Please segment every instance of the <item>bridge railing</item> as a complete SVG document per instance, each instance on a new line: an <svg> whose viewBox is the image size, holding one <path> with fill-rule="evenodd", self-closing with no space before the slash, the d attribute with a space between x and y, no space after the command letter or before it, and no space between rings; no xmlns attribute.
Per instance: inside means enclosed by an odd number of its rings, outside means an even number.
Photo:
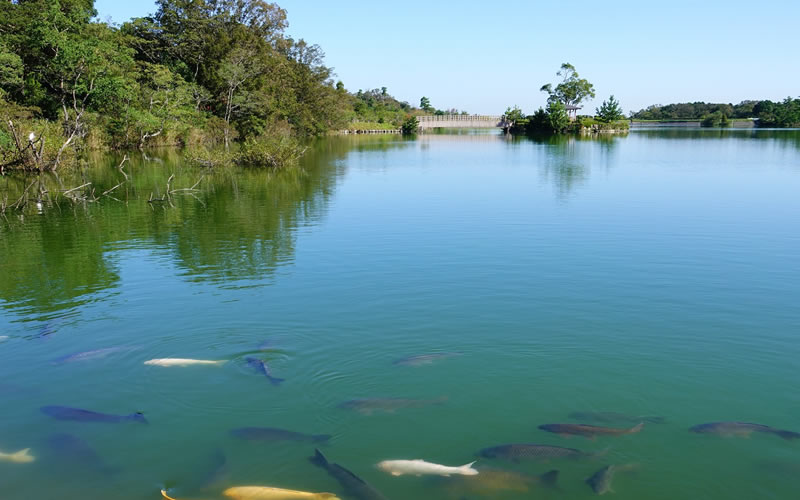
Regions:
<svg viewBox="0 0 800 500"><path fill-rule="evenodd" d="M499 122L503 117L500 115L463 115L459 114L457 115L427 115L417 116L418 121L421 122L466 121L495 121Z"/></svg>

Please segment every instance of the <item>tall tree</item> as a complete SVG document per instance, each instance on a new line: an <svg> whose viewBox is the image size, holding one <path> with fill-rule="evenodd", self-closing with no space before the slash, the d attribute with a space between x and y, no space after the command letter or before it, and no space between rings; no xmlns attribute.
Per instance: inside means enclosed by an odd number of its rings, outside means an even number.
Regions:
<svg viewBox="0 0 800 500"><path fill-rule="evenodd" d="M622 110L618 102L612 94L609 99L601 104L600 108L596 109L596 115L598 120L605 122L610 122L620 120L623 118Z"/></svg>
<svg viewBox="0 0 800 500"><path fill-rule="evenodd" d="M568 63L563 63L557 75L562 77L562 81L557 84L555 88L549 83L542 86L540 90L549 94L548 101L557 101L561 103L565 106L577 106L586 99L595 97L594 86L588 80L581 78L572 64Z"/></svg>
<svg viewBox="0 0 800 500"><path fill-rule="evenodd" d="M420 108L425 111L428 112L433 112L434 110L429 99L429 98L423 96L420 100Z"/></svg>

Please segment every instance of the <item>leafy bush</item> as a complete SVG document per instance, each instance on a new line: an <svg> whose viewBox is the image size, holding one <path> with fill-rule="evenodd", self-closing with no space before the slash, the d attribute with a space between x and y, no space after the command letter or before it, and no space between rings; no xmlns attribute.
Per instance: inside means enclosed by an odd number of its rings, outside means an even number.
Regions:
<svg viewBox="0 0 800 500"><path fill-rule="evenodd" d="M419 124L418 119L414 116L409 116L403 123L401 129L403 134L408 135L414 134L417 132Z"/></svg>
<svg viewBox="0 0 800 500"><path fill-rule="evenodd" d="M278 169L296 166L306 150L294 139L285 136L283 137L262 137L258 139L250 139L241 144L238 150L234 151L224 150L212 150L201 148L192 151L187 160L192 163L209 168L218 167L230 167L235 166Z"/></svg>
<svg viewBox="0 0 800 500"><path fill-rule="evenodd" d="M714 113L710 113L703 117L701 124L702 127L726 127L730 126L730 121L726 115L719 111L715 111Z"/></svg>

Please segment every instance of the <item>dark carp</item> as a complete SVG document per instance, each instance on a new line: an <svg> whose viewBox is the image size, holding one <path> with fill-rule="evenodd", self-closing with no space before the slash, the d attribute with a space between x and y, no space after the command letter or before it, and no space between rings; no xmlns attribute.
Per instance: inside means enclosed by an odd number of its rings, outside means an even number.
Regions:
<svg viewBox="0 0 800 500"><path fill-rule="evenodd" d="M724 436L737 436L746 437L754 432L758 432L776 435L784 439L789 440L800 438L800 433L791 431L778 429L768 426L754 423L734 422L712 422L697 425L690 428L689 431L697 433L707 433L716 434Z"/></svg>
<svg viewBox="0 0 800 500"><path fill-rule="evenodd" d="M40 408L41 412L59 420L106 423L116 423L128 421L133 421L145 424L149 423L141 412L137 412L130 415L115 415L107 414L81 409L62 406L50 405L52 406L44 406Z"/></svg>
<svg viewBox="0 0 800 500"><path fill-rule="evenodd" d="M83 468L105 475L112 475L120 472L120 469L109 466L96 451L95 449L82 439L74 435L65 433L58 433L48 437L47 442L48 446L56 456L64 462L73 465L77 465Z"/></svg>
<svg viewBox="0 0 800 500"><path fill-rule="evenodd" d="M599 412L590 411L586 412L573 412L568 415L569 418L580 421L586 421L600 423L636 423L641 422L659 424L665 423L665 418L660 416L636 416L613 412Z"/></svg>
<svg viewBox="0 0 800 500"><path fill-rule="evenodd" d="M458 356L462 353L448 352L444 352L442 353L436 353L417 355L409 356L404 358L398 359L393 362L394 365L403 366L420 366L434 363L436 361Z"/></svg>
<svg viewBox="0 0 800 500"><path fill-rule="evenodd" d="M597 456L597 454L588 453L577 449L557 446L537 444L505 444L492 447L485 448L479 451L477 455L487 458L500 458L510 460L517 462L524 460L539 461L547 461L555 459L576 459Z"/></svg>
<svg viewBox="0 0 800 500"><path fill-rule="evenodd" d="M581 424L566 424L562 423L554 424L546 424L538 426L538 428L545 431L567 436L572 435L576 435L594 439L596 436L618 436L637 433L641 431L644 425L643 422L629 429L623 429Z"/></svg>
<svg viewBox="0 0 800 500"><path fill-rule="evenodd" d="M253 441L266 441L270 442L281 441L309 442L314 443L320 443L328 441L333 436L325 434L312 435L283 429L268 427L244 427L231 430L231 434L238 438Z"/></svg>
<svg viewBox="0 0 800 500"><path fill-rule="evenodd" d="M416 408L420 408L443 403L448 399L444 396L436 399L416 399L394 398L365 398L348 400L338 405L339 408L354 410L365 415L370 415L377 412L393 413L399 409Z"/></svg>
<svg viewBox="0 0 800 500"><path fill-rule="evenodd" d="M111 347L107 348L104 348L70 354L54 359L52 364L60 364L91 360L96 359L102 359L115 353L133 349L130 347Z"/></svg>
<svg viewBox="0 0 800 500"><path fill-rule="evenodd" d="M285 381L285 379L279 378L272 376L271 372L268 365L263 361L259 359L252 357L246 357L246 363L258 373L262 374L274 385L279 385L280 383Z"/></svg>
<svg viewBox="0 0 800 500"><path fill-rule="evenodd" d="M461 499L468 498L475 494L490 498L506 492L526 493L534 489L543 488L555 488L559 474L559 470L552 470L540 475L530 475L507 470L479 467L479 474L470 476L455 476L443 480L445 489L449 492L452 497Z"/></svg>
<svg viewBox="0 0 800 500"><path fill-rule="evenodd" d="M612 491L611 486L616 468L614 465L609 465L599 470L584 481L592 488L595 494L602 495Z"/></svg>
<svg viewBox="0 0 800 500"><path fill-rule="evenodd" d="M338 481L347 495L359 500L387 500L385 496L373 487L347 469L335 463L330 463L322 453L317 449L315 449L315 455L309 459L314 464L324 469L334 478Z"/></svg>

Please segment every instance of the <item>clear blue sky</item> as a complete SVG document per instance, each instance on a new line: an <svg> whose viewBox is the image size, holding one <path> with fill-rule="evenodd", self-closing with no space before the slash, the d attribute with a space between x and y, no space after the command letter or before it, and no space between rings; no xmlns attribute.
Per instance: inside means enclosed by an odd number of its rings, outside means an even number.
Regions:
<svg viewBox="0 0 800 500"><path fill-rule="evenodd" d="M350 91L387 86L392 94L417 106L420 96L428 96L435 107L464 109L471 112L498 114L515 103L530 113L546 101L540 85L556 80L555 73L562 62L569 62L596 86L597 98L586 106L591 110L613 92L627 112L652 104L690 101L737 102L746 99L781 99L789 95L800 96L800 58L797 54L797 33L800 16L800 0L725 1L709 0L645 0L569 1L436 1L276 0L288 13L288 35L321 45L326 54L326 60ZM100 18L120 23L131 17L145 15L155 10L153 1L96 0Z"/></svg>

